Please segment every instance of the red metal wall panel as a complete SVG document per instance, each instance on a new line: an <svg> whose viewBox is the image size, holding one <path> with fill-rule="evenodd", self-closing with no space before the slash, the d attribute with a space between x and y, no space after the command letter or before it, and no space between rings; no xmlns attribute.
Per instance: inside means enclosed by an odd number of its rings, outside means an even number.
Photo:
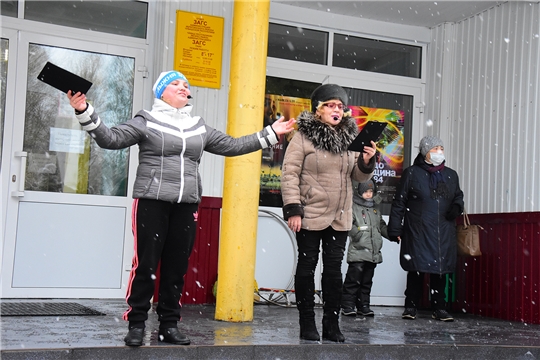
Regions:
<svg viewBox="0 0 540 360"><path fill-rule="evenodd" d="M217 278L220 221L222 202L222 198L208 197L203 197L198 209L198 227L194 247L189 260L188 270L185 276L185 281L182 299L182 304L203 304L216 303L212 291L213 286ZM158 298L159 278L159 269L156 276L154 296L153 301L157 302Z"/></svg>
<svg viewBox="0 0 540 360"><path fill-rule="evenodd" d="M453 310L485 316L528 323L540 324L540 212L531 212L527 213L510 213L469 215L472 223L482 225L484 229L481 233L481 244L482 256L474 258L470 257L462 257L458 258L455 283L456 291L456 300L452 306Z"/></svg>

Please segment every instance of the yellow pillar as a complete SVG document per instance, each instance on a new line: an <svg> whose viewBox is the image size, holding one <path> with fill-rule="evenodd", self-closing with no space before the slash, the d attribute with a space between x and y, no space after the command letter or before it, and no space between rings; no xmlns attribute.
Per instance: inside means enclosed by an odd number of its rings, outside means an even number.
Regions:
<svg viewBox="0 0 540 360"><path fill-rule="evenodd" d="M234 322L253 321L253 302L259 193L261 166L261 151L239 157L226 158L225 165L218 271L217 299L215 319ZM235 1L234 6L232 32L232 42L227 133L236 137L260 131L263 123L263 115L270 0L259 0L257 1Z"/></svg>

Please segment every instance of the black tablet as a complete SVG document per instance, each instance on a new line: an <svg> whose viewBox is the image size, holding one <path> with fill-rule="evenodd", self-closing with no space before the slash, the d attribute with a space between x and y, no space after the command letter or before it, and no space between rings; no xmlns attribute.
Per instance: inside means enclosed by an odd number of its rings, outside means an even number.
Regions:
<svg viewBox="0 0 540 360"><path fill-rule="evenodd" d="M92 85L91 82L81 77L55 65L49 62L47 62L37 78L42 81L65 93L71 90L75 93L79 92L86 94Z"/></svg>
<svg viewBox="0 0 540 360"><path fill-rule="evenodd" d="M363 128L362 130L348 147L349 150L360 152L364 152L364 146L371 146L371 141L376 142L380 135L381 135L387 124L386 122L369 121Z"/></svg>

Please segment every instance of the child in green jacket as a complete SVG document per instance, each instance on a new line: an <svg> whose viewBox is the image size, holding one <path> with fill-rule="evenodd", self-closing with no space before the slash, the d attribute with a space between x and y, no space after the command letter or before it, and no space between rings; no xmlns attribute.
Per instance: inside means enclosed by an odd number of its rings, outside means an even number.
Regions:
<svg viewBox="0 0 540 360"><path fill-rule="evenodd" d="M370 295L373 282L374 271L377 264L382 262L381 250L383 243L382 237L388 238L387 226L376 206L380 201L376 193L376 187L373 179L359 184L353 196L353 223L352 228L349 232L350 240L347 253L348 268L343 287L343 292L341 306L341 313L346 316L355 316L356 314L366 316L374 316L374 312L370 308Z"/></svg>

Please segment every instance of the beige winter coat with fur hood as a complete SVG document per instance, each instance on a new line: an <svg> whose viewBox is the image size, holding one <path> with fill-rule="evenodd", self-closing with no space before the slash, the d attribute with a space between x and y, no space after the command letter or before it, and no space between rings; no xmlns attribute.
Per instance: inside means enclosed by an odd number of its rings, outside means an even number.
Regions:
<svg viewBox="0 0 540 360"><path fill-rule="evenodd" d="M371 178L375 163L374 157L367 166L359 153L346 150L357 134L358 129L354 119L346 116L338 125L333 128L317 119L311 112L305 111L297 119L298 130L294 135L286 150L282 170L281 189L284 206L283 211L285 220L292 216L297 215L302 216L302 229L316 231L325 229L330 226L337 231L349 231L352 226L352 202L353 190L351 178L362 183Z"/></svg>

